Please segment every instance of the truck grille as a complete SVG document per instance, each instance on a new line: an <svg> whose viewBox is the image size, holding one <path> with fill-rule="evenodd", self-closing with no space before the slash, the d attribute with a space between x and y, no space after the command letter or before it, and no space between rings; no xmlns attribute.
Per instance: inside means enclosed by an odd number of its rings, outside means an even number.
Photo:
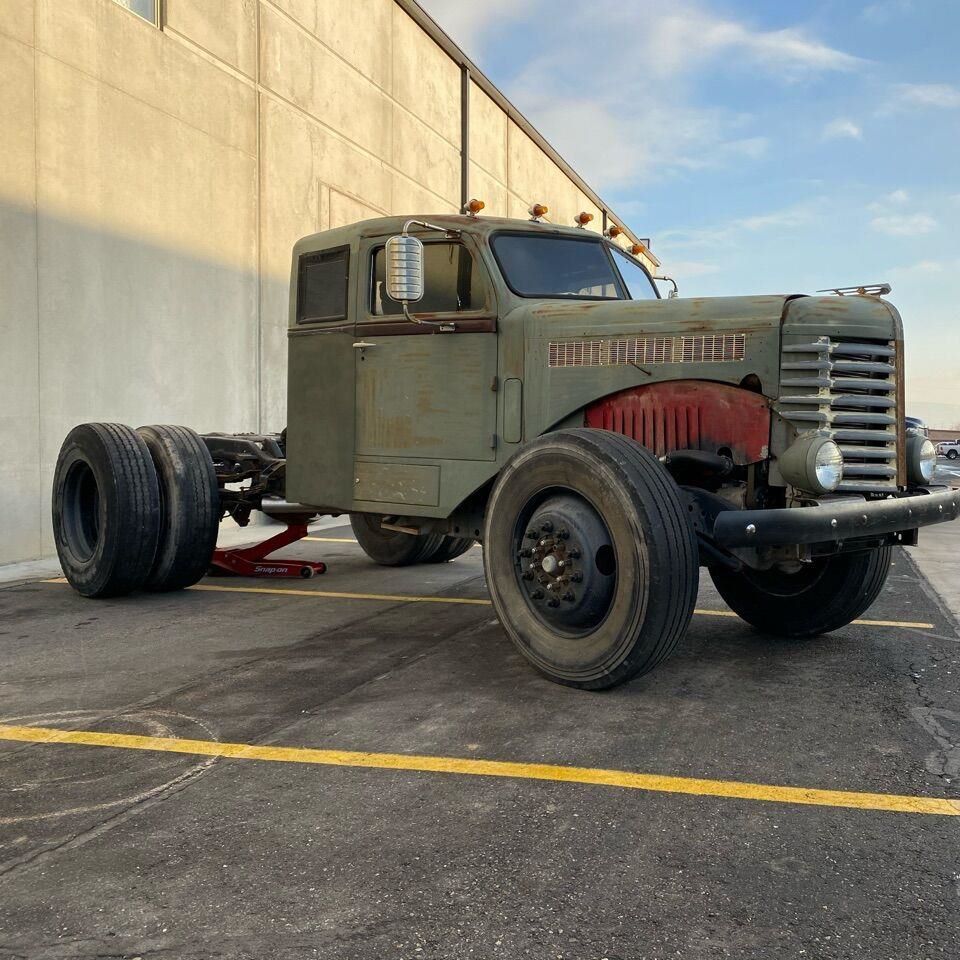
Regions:
<svg viewBox="0 0 960 960"><path fill-rule="evenodd" d="M784 345L781 363L781 395L776 406L777 412L801 432L815 431L836 441L843 455L843 477L838 490L853 492L882 492L895 490L897 485L897 430L896 349L892 341L818 337L811 341Z"/></svg>

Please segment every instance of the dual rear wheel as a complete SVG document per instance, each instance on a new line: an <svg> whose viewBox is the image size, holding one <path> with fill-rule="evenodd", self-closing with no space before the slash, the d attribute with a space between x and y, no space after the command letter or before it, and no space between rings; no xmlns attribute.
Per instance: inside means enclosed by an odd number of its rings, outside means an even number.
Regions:
<svg viewBox="0 0 960 960"><path fill-rule="evenodd" d="M215 546L221 511L214 465L205 444L193 430L178 426L146 426L136 430L121 424L89 423L74 427L63 443L55 470L52 505L54 539L62 568L71 586L88 598L118 596L142 589L159 592L182 589L197 582L207 570Z"/></svg>

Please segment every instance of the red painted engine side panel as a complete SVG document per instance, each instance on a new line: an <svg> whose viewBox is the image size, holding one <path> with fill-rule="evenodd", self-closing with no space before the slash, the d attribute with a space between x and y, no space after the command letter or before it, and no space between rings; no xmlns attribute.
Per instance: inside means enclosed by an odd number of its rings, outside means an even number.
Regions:
<svg viewBox="0 0 960 960"><path fill-rule="evenodd" d="M743 465L768 458L770 430L770 402L760 394L730 385L701 381L672 381L631 388L608 396L586 407L585 426L613 431L633 438L659 456L681 449L703 450L713 453L724 447L731 451L734 462Z"/></svg>

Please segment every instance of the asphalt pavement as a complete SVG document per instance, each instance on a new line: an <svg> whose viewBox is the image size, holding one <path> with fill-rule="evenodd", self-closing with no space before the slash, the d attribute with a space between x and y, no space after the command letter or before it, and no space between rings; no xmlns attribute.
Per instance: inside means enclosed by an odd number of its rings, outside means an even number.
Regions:
<svg viewBox="0 0 960 960"><path fill-rule="evenodd" d="M960 760L960 635L956 618L906 550L899 552L887 588L863 622L803 644L761 636L728 613L706 577L683 650L652 674L611 692L590 694L553 685L533 672L508 643L487 604L479 549L450 564L390 570L371 565L342 526L286 552L329 563L329 573L308 582L207 578L201 590L107 601L84 601L62 583L33 581L0 588L0 958L332 958L560 958L564 960L743 957L956 958L960 953L960 815ZM924 533L924 565L950 566L952 547L930 547L954 532L946 527ZM3 733L39 726L78 742L42 743L3 738Z"/></svg>

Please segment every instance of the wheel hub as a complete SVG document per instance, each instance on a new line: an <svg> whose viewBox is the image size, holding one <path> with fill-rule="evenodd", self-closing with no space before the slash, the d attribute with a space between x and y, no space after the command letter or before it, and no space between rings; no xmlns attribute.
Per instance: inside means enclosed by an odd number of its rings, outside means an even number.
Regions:
<svg viewBox="0 0 960 960"><path fill-rule="evenodd" d="M558 627L576 630L590 629L603 619L611 603L615 585L615 557L609 534L600 516L588 502L574 495L561 495L548 499L535 510L517 536L516 562L518 574L529 603L538 615Z"/></svg>

